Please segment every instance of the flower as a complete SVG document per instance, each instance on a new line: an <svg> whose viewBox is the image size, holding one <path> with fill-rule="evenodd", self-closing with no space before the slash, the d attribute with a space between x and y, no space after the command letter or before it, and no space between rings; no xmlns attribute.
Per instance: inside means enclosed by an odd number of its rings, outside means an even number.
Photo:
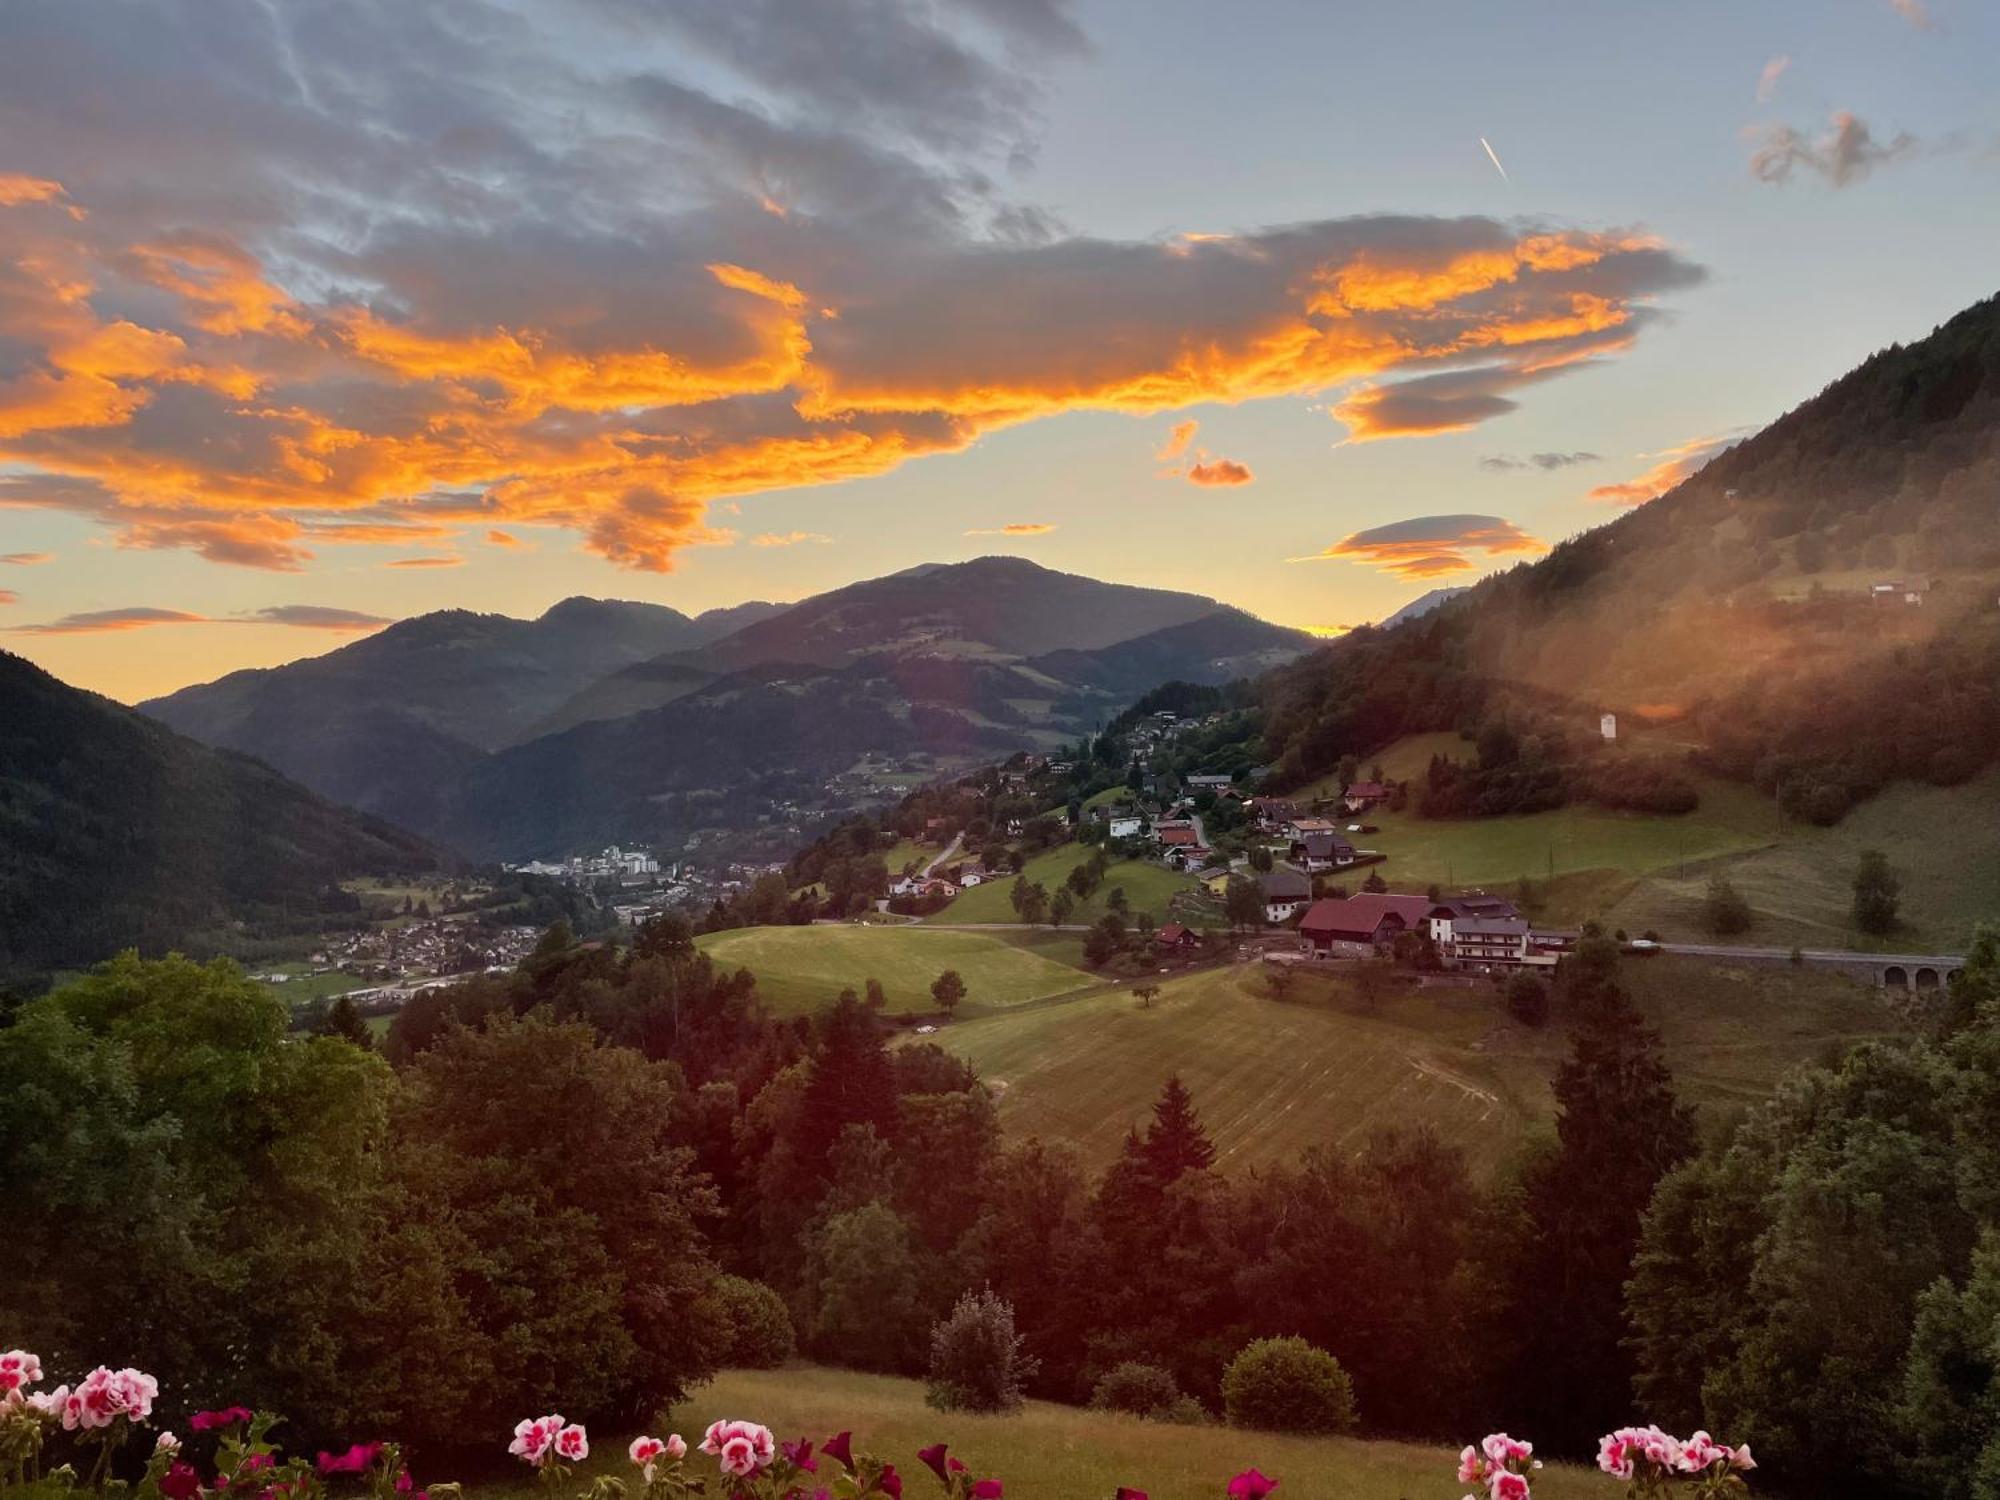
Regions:
<svg viewBox="0 0 2000 1500"><path fill-rule="evenodd" d="M322 1450L318 1455L318 1471L323 1477L338 1474L361 1474L369 1469L382 1452L383 1443L354 1444L344 1453L337 1455Z"/></svg>
<svg viewBox="0 0 2000 1500"><path fill-rule="evenodd" d="M163 1430L157 1436L155 1446L155 1454L178 1454L182 1444L176 1434L169 1430Z"/></svg>
<svg viewBox="0 0 2000 1500"><path fill-rule="evenodd" d="M561 1415L554 1414L532 1419L525 1419L516 1425L513 1441L508 1451L531 1465L540 1465L548 1456L559 1433L564 1429L565 1420Z"/></svg>
<svg viewBox="0 0 2000 1500"><path fill-rule="evenodd" d="M114 1371L100 1365L73 1391L69 1392L62 1406L62 1419L65 1430L106 1428L121 1416L139 1422L149 1416L158 1391L157 1381L132 1367Z"/></svg>
<svg viewBox="0 0 2000 1500"><path fill-rule="evenodd" d="M196 1413L191 1419L191 1427L198 1432L204 1431L252 1421L254 1413L249 1409L239 1405L227 1408Z"/></svg>
<svg viewBox="0 0 2000 1500"><path fill-rule="evenodd" d="M893 1465L885 1465L877 1482L879 1488L893 1500L902 1500L902 1480Z"/></svg>
<svg viewBox="0 0 2000 1500"><path fill-rule="evenodd" d="M1735 1448L1731 1454L1731 1463L1734 1468L1742 1470L1750 1470L1756 1468L1757 1464L1752 1456L1749 1445L1745 1444Z"/></svg>
<svg viewBox="0 0 2000 1500"><path fill-rule="evenodd" d="M31 1394L26 1397L26 1405L45 1417L57 1417L66 1412L70 1389L65 1383L43 1393Z"/></svg>
<svg viewBox="0 0 2000 1500"><path fill-rule="evenodd" d="M1481 1447L1487 1459L1496 1466L1504 1466L1513 1461L1526 1462L1532 1457L1532 1445L1512 1438L1504 1433L1493 1433L1483 1439Z"/></svg>
<svg viewBox="0 0 2000 1500"><path fill-rule="evenodd" d="M740 1420L725 1420L710 1425L701 1444L702 1450L716 1456L724 1471L738 1477L747 1477L770 1464L776 1453L776 1443L769 1429L760 1425Z"/></svg>
<svg viewBox="0 0 2000 1500"><path fill-rule="evenodd" d="M554 1442L558 1456L573 1462L587 1458L589 1450L586 1429L582 1425L572 1424L563 1427L555 1436Z"/></svg>
<svg viewBox="0 0 2000 1500"><path fill-rule="evenodd" d="M737 1477L747 1477L755 1473L759 1467L753 1443L746 1436L732 1435L722 1442L718 1457L719 1463L724 1472Z"/></svg>
<svg viewBox="0 0 2000 1500"><path fill-rule="evenodd" d="M631 1461L640 1468L644 1479L649 1483L654 1479L654 1462L666 1452L666 1444L661 1440L647 1435L633 1439L628 1451Z"/></svg>
<svg viewBox="0 0 2000 1500"><path fill-rule="evenodd" d="M1483 1481L1486 1465L1478 1449L1468 1444L1462 1451L1457 1476L1460 1483L1478 1483Z"/></svg>
<svg viewBox="0 0 2000 1500"><path fill-rule="evenodd" d="M1114 1500L1150 1500L1145 1492L1122 1486L1117 1491Z"/></svg>
<svg viewBox="0 0 2000 1500"><path fill-rule="evenodd" d="M851 1432L844 1430L834 1437L827 1440L820 1445L822 1453L839 1461L851 1473L855 1470L851 1450Z"/></svg>
<svg viewBox="0 0 2000 1500"><path fill-rule="evenodd" d="M1003 1490L1001 1480L989 1478L976 1481L972 1484L968 1493L971 1500L1002 1500Z"/></svg>
<svg viewBox="0 0 2000 1500"><path fill-rule="evenodd" d="M665 1452L670 1459L679 1460L685 1457L687 1450L687 1445L684 1439L678 1434L670 1434L665 1443Z"/></svg>
<svg viewBox="0 0 2000 1500"><path fill-rule="evenodd" d="M159 1490L170 1500L193 1500L202 1493L197 1471L186 1462L176 1459L159 1479Z"/></svg>
<svg viewBox="0 0 2000 1500"><path fill-rule="evenodd" d="M1490 1500L1530 1500L1530 1488L1528 1480L1522 1475L1510 1470L1499 1470L1493 1474L1489 1489Z"/></svg>
<svg viewBox="0 0 2000 1500"><path fill-rule="evenodd" d="M1262 1500L1278 1487L1279 1481L1269 1478L1253 1467L1237 1475L1228 1482L1227 1493L1231 1500Z"/></svg>
<svg viewBox="0 0 2000 1500"><path fill-rule="evenodd" d="M812 1458L813 1444L802 1438L795 1441L787 1441L780 1446L788 1462L801 1471L811 1473L817 1473L817 1464Z"/></svg>
<svg viewBox="0 0 2000 1500"><path fill-rule="evenodd" d="M41 1380L43 1373L38 1356L24 1350L16 1349L0 1354L0 1394L11 1393Z"/></svg>
<svg viewBox="0 0 2000 1500"><path fill-rule="evenodd" d="M917 1457L930 1468L941 1482L947 1482L948 1476L945 1460L948 1446L942 1442L919 1450Z"/></svg>

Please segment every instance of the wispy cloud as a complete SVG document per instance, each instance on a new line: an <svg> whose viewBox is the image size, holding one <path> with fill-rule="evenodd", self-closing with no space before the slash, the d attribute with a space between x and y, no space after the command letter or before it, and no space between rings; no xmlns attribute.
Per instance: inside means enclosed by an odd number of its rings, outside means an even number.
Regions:
<svg viewBox="0 0 2000 1500"><path fill-rule="evenodd" d="M11 590L0 589L0 605L12 605L18 602L19 595Z"/></svg>
<svg viewBox="0 0 2000 1500"><path fill-rule="evenodd" d="M1709 461L1741 440L1741 430L1696 438L1670 448L1640 455L1641 459L1651 459L1655 461L1644 473L1631 480L1597 486L1588 492L1587 498L1594 502L1633 506L1645 503L1668 492L1700 469Z"/></svg>
<svg viewBox="0 0 2000 1500"><path fill-rule="evenodd" d="M1876 139L1868 123L1847 110L1832 115L1828 128L1817 137L1809 137L1792 126L1779 124L1752 128L1748 133L1753 145L1749 169L1759 181L1782 185L1801 172L1817 176L1836 189L1861 181L1877 169L1915 154L1919 142L1905 131L1884 142Z"/></svg>
<svg viewBox="0 0 2000 1500"><path fill-rule="evenodd" d="M384 567L394 569L433 569L463 566L466 560L462 555L438 555L396 559L385 562Z"/></svg>
<svg viewBox="0 0 2000 1500"><path fill-rule="evenodd" d="M1546 552L1548 545L1505 518L1489 515L1463 514L1411 518L1352 534L1318 553L1286 560L1292 562L1343 560L1360 562L1405 579L1425 579L1473 570L1478 564L1472 554L1480 553L1487 557Z"/></svg>
<svg viewBox="0 0 2000 1500"><path fill-rule="evenodd" d="M786 547L809 543L829 544L833 538L823 533L799 530L781 533L771 532L760 533L751 537L751 544L760 547Z"/></svg>
<svg viewBox="0 0 2000 1500"><path fill-rule="evenodd" d="M307 605L283 605L266 607L232 617L246 623L276 625L341 633L359 633L372 632L394 622L390 618L339 607Z"/></svg>
<svg viewBox="0 0 2000 1500"><path fill-rule="evenodd" d="M1520 458L1512 455L1490 455L1478 459L1479 467L1492 472L1510 472L1532 467L1544 471L1553 471L1600 461L1600 456L1593 451L1540 451Z"/></svg>
<svg viewBox="0 0 2000 1500"><path fill-rule="evenodd" d="M1891 9L1912 27L1919 30L1932 30L1934 24L1924 0L1889 0Z"/></svg>
<svg viewBox="0 0 2000 1500"><path fill-rule="evenodd" d="M485 540L491 545L505 549L527 549L532 545L512 533L497 528L488 530L485 534Z"/></svg>
<svg viewBox="0 0 2000 1500"><path fill-rule="evenodd" d="M1187 470L1186 476L1190 483L1202 486L1234 486L1248 484L1254 481L1254 474L1247 465L1225 458L1198 461Z"/></svg>
<svg viewBox="0 0 2000 1500"><path fill-rule="evenodd" d="M0 563L21 566L34 566L48 563L53 560L55 555L47 552L18 552L0 555Z"/></svg>
<svg viewBox="0 0 2000 1500"><path fill-rule="evenodd" d="M964 534L968 536L1036 536L1046 534L1058 529L1057 523L1033 522L1014 522L991 528L976 528L967 530Z"/></svg>
<svg viewBox="0 0 2000 1500"><path fill-rule="evenodd" d="M1156 462L1170 463L1178 459L1188 450L1199 428L1199 421L1190 419L1174 423L1167 439L1156 453Z"/></svg>
<svg viewBox="0 0 2000 1500"><path fill-rule="evenodd" d="M148 607L129 607L69 614L52 621L12 627L16 633L35 635L56 635L114 633L165 625L216 623L208 617L182 611Z"/></svg>
<svg viewBox="0 0 2000 1500"><path fill-rule="evenodd" d="M1156 461L1166 464L1158 477L1180 479L1201 486L1234 486L1253 482L1254 474L1247 464L1210 454L1209 449L1193 445L1200 425L1195 419L1175 423L1167 440L1155 455Z"/></svg>
<svg viewBox="0 0 2000 1500"><path fill-rule="evenodd" d="M1781 77L1791 66L1792 58L1787 54L1777 54L1767 61L1760 72L1755 92L1758 103L1769 103L1776 96Z"/></svg>

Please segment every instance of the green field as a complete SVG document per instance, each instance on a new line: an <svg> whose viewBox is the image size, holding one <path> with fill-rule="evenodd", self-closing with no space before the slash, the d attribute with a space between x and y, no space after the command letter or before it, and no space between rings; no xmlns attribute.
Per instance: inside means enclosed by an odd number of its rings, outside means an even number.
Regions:
<svg viewBox="0 0 2000 1500"><path fill-rule="evenodd" d="M1509 1022L1492 987L1433 988L1396 995L1375 1014L1362 1013L1343 979L1321 972L1302 977L1285 1002L1271 999L1259 965L1245 965L1172 979L1149 1008L1141 1008L1128 987L948 1027L937 1040L972 1063L999 1095L1003 1122L1012 1140L1034 1135L1074 1145L1093 1167L1110 1161L1131 1125L1143 1122L1163 1080L1178 1071L1192 1091L1226 1170L1286 1162L1316 1143L1354 1150L1378 1127L1429 1123L1484 1175L1506 1160L1528 1132L1552 1117L1547 1081L1569 1044L1559 1027L1533 1032ZM1895 1021L1880 993L1823 971L1713 967L1693 960L1663 957L1625 964L1634 999L1659 1028L1684 1098L1726 1107L1759 1097L1787 1069L1832 1045L1890 1029Z"/></svg>
<svg viewBox="0 0 2000 1500"><path fill-rule="evenodd" d="M2000 771L1991 771L1972 783L1951 789L1900 783L1853 810L1833 829L1788 824L1776 844L1681 871L1658 869L1609 907L1607 918L1635 932L1651 927L1697 941L1708 940L1700 922L1702 897L1712 869L1722 869L1752 905L1758 920L1750 932L1730 941L1782 946L1879 948L1895 951L1964 951L1979 922L2000 922ZM1882 849L1903 880L1903 930L1885 939L1872 939L1851 928L1851 877L1863 849Z"/></svg>
<svg viewBox="0 0 2000 1500"><path fill-rule="evenodd" d="M961 1015L995 1011L1089 986L1095 980L1065 959L1073 944L1014 941L1015 935L929 929L919 926L817 924L809 926L749 928L703 935L696 941L720 966L749 968L757 977L759 999L774 1015L807 1014L831 1005L845 987L861 991L868 977L879 979L886 988L890 1013L933 1010L928 988L944 969L956 969L969 986Z"/></svg>
<svg viewBox="0 0 2000 1500"><path fill-rule="evenodd" d="M1069 920L1074 924L1091 924L1105 913L1104 902L1113 888L1124 888L1132 913L1150 912L1157 922L1167 920L1169 903L1176 894L1196 889L1196 881L1164 867L1141 861L1126 861L1112 865L1091 900L1079 903ZM932 923L1013 923L1019 920L1009 901L1009 880L1004 879L967 889L944 910L925 920ZM1052 897L1073 869L1091 858L1093 847L1070 842L1029 859L1021 875L1026 881L1043 883Z"/></svg>

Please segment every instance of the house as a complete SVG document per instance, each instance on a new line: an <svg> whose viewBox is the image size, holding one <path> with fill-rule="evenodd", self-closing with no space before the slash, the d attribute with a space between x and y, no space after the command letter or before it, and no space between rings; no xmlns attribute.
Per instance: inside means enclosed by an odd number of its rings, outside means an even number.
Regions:
<svg viewBox="0 0 2000 1500"><path fill-rule="evenodd" d="M1198 835L1189 823L1163 823L1157 825L1156 832L1159 843L1169 849L1188 849L1198 846L1200 842Z"/></svg>
<svg viewBox="0 0 2000 1500"><path fill-rule="evenodd" d="M1349 812L1358 813L1388 801L1390 794L1389 790L1383 783L1375 781L1360 781L1351 784L1346 788L1342 803Z"/></svg>
<svg viewBox="0 0 2000 1500"><path fill-rule="evenodd" d="M1141 834L1145 826L1145 817L1137 812L1122 812L1111 814L1108 819L1108 833L1111 838L1118 839L1137 837Z"/></svg>
<svg viewBox="0 0 2000 1500"><path fill-rule="evenodd" d="M1198 870L1217 857L1212 849L1198 843L1180 847L1169 849L1166 856L1167 862L1174 868L1184 871Z"/></svg>
<svg viewBox="0 0 2000 1500"><path fill-rule="evenodd" d="M1233 777L1227 774L1191 774L1184 779L1190 793L1206 790L1212 792L1219 792L1233 784Z"/></svg>
<svg viewBox="0 0 2000 1500"><path fill-rule="evenodd" d="M1377 893L1364 893L1345 899L1324 899L1313 902L1301 919L1299 929L1302 947L1316 957L1372 957L1400 933L1414 928L1426 920L1432 904L1426 897Z"/></svg>
<svg viewBox="0 0 2000 1500"><path fill-rule="evenodd" d="M1267 925L1278 925L1290 920L1312 904L1312 879L1303 871L1289 864L1275 864L1271 870L1263 874L1259 882L1263 898Z"/></svg>
<svg viewBox="0 0 2000 1500"><path fill-rule="evenodd" d="M1475 919L1514 919L1521 915L1513 903L1502 897L1476 892L1442 899L1434 904L1428 917L1429 933L1441 956L1449 953L1457 921Z"/></svg>
<svg viewBox="0 0 2000 1500"><path fill-rule="evenodd" d="M1250 799L1249 808L1259 828L1265 831L1272 831L1284 826L1299 814L1298 806L1289 799L1257 796Z"/></svg>
<svg viewBox="0 0 2000 1500"><path fill-rule="evenodd" d="M1288 837L1295 840L1312 833L1332 833L1338 831L1337 825L1332 821L1325 818L1293 815L1284 825L1283 830Z"/></svg>
<svg viewBox="0 0 2000 1500"><path fill-rule="evenodd" d="M1448 961L1454 965L1489 972L1498 968L1520 966L1526 961L1530 924L1523 918L1469 917L1454 921Z"/></svg>
<svg viewBox="0 0 2000 1500"><path fill-rule="evenodd" d="M1200 877L1200 882L1211 894L1219 898L1223 897L1235 872L1225 867L1206 871Z"/></svg>
<svg viewBox="0 0 2000 1500"><path fill-rule="evenodd" d="M1290 847L1290 858L1310 873L1319 873L1352 865L1358 856L1355 847L1339 834L1331 831L1309 833L1293 840Z"/></svg>
<svg viewBox="0 0 2000 1500"><path fill-rule="evenodd" d="M1201 942L1200 935L1178 922L1170 922L1160 927L1155 934L1156 945L1163 949L1182 951L1198 948Z"/></svg>

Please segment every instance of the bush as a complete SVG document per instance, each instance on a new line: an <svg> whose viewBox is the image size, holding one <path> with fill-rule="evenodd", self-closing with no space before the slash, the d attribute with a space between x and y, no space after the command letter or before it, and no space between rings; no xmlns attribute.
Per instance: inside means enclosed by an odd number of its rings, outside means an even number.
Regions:
<svg viewBox="0 0 2000 1500"><path fill-rule="evenodd" d="M1245 1347L1231 1362L1222 1378L1226 1419L1233 1426L1300 1434L1346 1433L1356 1427L1357 1415L1351 1379L1333 1356L1297 1337L1258 1340Z"/></svg>
<svg viewBox="0 0 2000 1500"><path fill-rule="evenodd" d="M717 1320L720 1344L719 1363L728 1367L764 1369L779 1367L791 1359L796 1351L796 1336L790 1313L780 1295L766 1284L726 1273L716 1278L707 1301Z"/></svg>
<svg viewBox="0 0 2000 1500"><path fill-rule="evenodd" d="M1161 1367L1129 1360L1116 1366L1096 1382L1089 1403L1092 1409L1125 1413L1155 1420L1191 1425L1201 1423L1207 1416L1197 1401L1181 1393L1171 1372Z"/></svg>
<svg viewBox="0 0 2000 1500"><path fill-rule="evenodd" d="M1023 1339L1016 1334L1013 1307L990 1290L962 1295L950 1315L932 1328L926 1400L931 1406L944 1411L1009 1412L1022 1405L1022 1386L1035 1372L1038 1362L1022 1353Z"/></svg>
<svg viewBox="0 0 2000 1500"><path fill-rule="evenodd" d="M1532 974L1520 973L1511 977L1507 985L1505 1003L1508 1014L1520 1024L1538 1029L1547 1023L1550 1007L1550 1000L1547 986Z"/></svg>

